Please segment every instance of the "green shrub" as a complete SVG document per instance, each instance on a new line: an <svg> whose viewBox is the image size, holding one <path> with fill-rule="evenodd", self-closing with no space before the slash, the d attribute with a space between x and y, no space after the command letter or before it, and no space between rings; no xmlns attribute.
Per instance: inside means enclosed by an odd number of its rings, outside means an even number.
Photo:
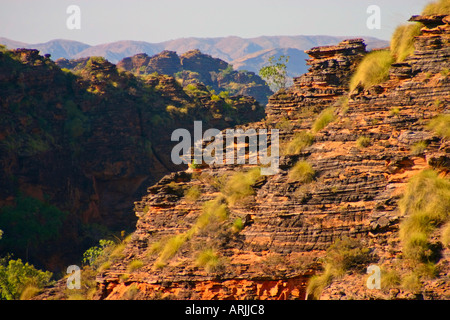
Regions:
<svg viewBox="0 0 450 320"><path fill-rule="evenodd" d="M291 169L288 174L288 177L289 181L293 181L303 183L308 183L313 181L315 175L315 171L309 163L305 161L301 160L296 163Z"/></svg>
<svg viewBox="0 0 450 320"><path fill-rule="evenodd" d="M447 77L449 75L450 71L448 68L443 68L440 72L440 73L443 77Z"/></svg>
<svg viewBox="0 0 450 320"><path fill-rule="evenodd" d="M26 299L30 298L31 294L35 294L45 286L51 284L50 280L52 276L52 272L38 270L34 266L27 263L24 264L21 259L13 260L8 260L5 258L0 261L0 298L8 300L16 300L21 298Z"/></svg>
<svg viewBox="0 0 450 320"><path fill-rule="evenodd" d="M359 240L346 237L336 240L327 250L326 256L324 260L326 264L330 267L334 275L338 276L342 275L349 270L363 270L371 260L372 258L369 248L363 246L363 245Z"/></svg>
<svg viewBox="0 0 450 320"><path fill-rule="evenodd" d="M236 218L233 223L232 227L232 231L236 233L240 232L244 227L244 223L241 218Z"/></svg>
<svg viewBox="0 0 450 320"><path fill-rule="evenodd" d="M430 121L427 126L427 129L432 131L438 136L445 139L450 139L450 114L441 114Z"/></svg>
<svg viewBox="0 0 450 320"><path fill-rule="evenodd" d="M434 2L427 5L424 9L422 13L424 15L443 14L449 15L450 13L450 2L447 0L440 0L435 2Z"/></svg>
<svg viewBox="0 0 450 320"><path fill-rule="evenodd" d="M386 50L379 50L370 52L366 55L358 66L350 81L350 91L354 91L359 84L365 89L370 87L381 83L389 79L389 71L390 67L394 60L390 51Z"/></svg>
<svg viewBox="0 0 450 320"><path fill-rule="evenodd" d="M401 62L405 60L409 56L414 53L414 38L420 34L420 30L422 25L418 23L414 23L412 24L402 25L396 28L391 39L391 43L390 47L392 54L395 58L396 62Z"/></svg>
<svg viewBox="0 0 450 320"><path fill-rule="evenodd" d="M313 143L314 139L313 135L311 133L304 131L303 131L299 133L296 133L292 139L287 145L284 153L288 155L298 155L305 148L309 146Z"/></svg>
<svg viewBox="0 0 450 320"><path fill-rule="evenodd" d="M371 139L370 138L365 136L360 136L356 141L356 146L359 148L364 148L368 147L371 143Z"/></svg>
<svg viewBox="0 0 450 320"><path fill-rule="evenodd" d="M311 129L313 133L316 133L324 128L335 119L334 110L333 106L322 111L316 119L313 124Z"/></svg>
<svg viewBox="0 0 450 320"><path fill-rule="evenodd" d="M404 276L401 281L401 285L403 289L414 292L420 292L421 288L422 288L422 284L419 277L416 273L411 273Z"/></svg>
<svg viewBox="0 0 450 320"><path fill-rule="evenodd" d="M416 156L423 154L426 149L428 145L428 142L426 141L418 141L420 142L416 142L413 146L412 144L410 151L411 155Z"/></svg>
<svg viewBox="0 0 450 320"><path fill-rule="evenodd" d="M183 233L175 236L169 239L168 240L165 244L161 250L158 261L156 262L160 262L165 263L177 253L181 246L185 243L188 238L186 234Z"/></svg>
<svg viewBox="0 0 450 320"><path fill-rule="evenodd" d="M101 239L98 246L94 246L90 248L83 253L83 257L82 262L89 265L94 265L98 258L103 254L104 254L108 247L114 246L114 241Z"/></svg>

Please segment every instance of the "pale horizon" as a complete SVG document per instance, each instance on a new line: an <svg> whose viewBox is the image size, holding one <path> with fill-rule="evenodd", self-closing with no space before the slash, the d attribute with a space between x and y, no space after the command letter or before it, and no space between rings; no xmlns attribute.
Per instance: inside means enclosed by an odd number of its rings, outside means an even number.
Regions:
<svg viewBox="0 0 450 320"><path fill-rule="evenodd" d="M268 36L313 36L372 37L388 41L395 28L399 25L407 22L410 16L420 13L429 0L346 0L342 1L326 0L307 1L303 0L284 0L280 1L266 0L231 0L226 2L199 0L184 1L180 0L165 1L113 0L107 1L69 0L48 0L36 1L26 0L10 1L0 0L0 37L29 44L43 43L57 39L78 41L92 46L126 40L158 43L183 38L209 38L238 37L246 39ZM81 8L81 28L77 30L69 30L66 26L66 21L69 16L66 12L67 7L74 4ZM381 29L373 30L367 28L366 22L369 15L366 11L369 5L378 5L381 10Z"/></svg>

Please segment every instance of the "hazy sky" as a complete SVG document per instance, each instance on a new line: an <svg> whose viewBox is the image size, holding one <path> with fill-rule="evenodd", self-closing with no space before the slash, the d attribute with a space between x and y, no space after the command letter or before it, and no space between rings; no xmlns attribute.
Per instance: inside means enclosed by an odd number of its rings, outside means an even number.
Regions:
<svg viewBox="0 0 450 320"><path fill-rule="evenodd" d="M183 37L214 37L235 35L246 38L267 35L311 35L372 36L388 40L396 26L405 22L412 14L419 14L428 0L239 0L216 1L212 0L168 0L164 1L142 0L0 0L0 36L29 43L37 43L61 38L80 41L92 45L121 40L139 40L151 42L158 42ZM69 16L66 12L67 7L74 4L81 8L81 28L77 30L69 30L66 25L66 21ZM366 22L369 15L366 11L369 5L378 5L381 10L381 30L371 30L367 28Z"/></svg>

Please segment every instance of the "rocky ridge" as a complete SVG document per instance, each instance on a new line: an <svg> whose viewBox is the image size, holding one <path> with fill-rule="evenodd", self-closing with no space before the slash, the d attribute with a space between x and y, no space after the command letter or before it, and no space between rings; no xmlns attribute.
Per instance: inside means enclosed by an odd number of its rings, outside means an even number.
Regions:
<svg viewBox="0 0 450 320"><path fill-rule="evenodd" d="M308 63L311 67L308 73L294 80L293 86L272 96L266 109L266 121L247 125L242 128L279 128L282 147L298 133L309 130L318 114L328 109L333 111L335 120L314 134L314 142L297 154L282 154L279 173L272 176L261 177L251 182L252 192L234 203L228 201L225 187L236 171L246 171L255 166L229 166L221 165L196 167L169 175L150 188L142 200L135 203L135 212L138 218L135 232L123 248L122 255L97 275L98 289L94 297L98 299L275 299L305 299L307 279L320 270L320 259L335 240L344 237L356 238L366 247L373 249L380 262L395 259L401 252L397 231L402 218L397 209L397 202L409 178L424 168L439 167L444 174L448 173L449 145L425 129L426 123L435 116L448 111L450 78L440 71L450 68L449 51L449 16L411 18L424 24L420 35L415 39L415 53L402 63L392 65L390 80L376 86L348 94L349 77L366 52L363 40L345 40L338 45L314 48L307 52L311 58ZM385 292L366 289L364 274L348 274L325 289L322 297L329 299L353 299L382 298L417 299L417 295L406 292ZM448 248L443 250L441 273L437 279L425 284L424 298L448 299ZM310 184L291 181L289 171L298 160L306 160L316 172ZM420 155L411 154L411 146L418 141L428 141L428 146ZM211 205L215 212L227 211L224 219L206 213ZM198 191L194 200L187 195L194 187ZM362 146L356 141L365 136L367 144ZM235 222L239 219L243 223L236 229ZM139 267L132 268L135 261L140 261ZM209 259L199 259L209 253Z"/></svg>

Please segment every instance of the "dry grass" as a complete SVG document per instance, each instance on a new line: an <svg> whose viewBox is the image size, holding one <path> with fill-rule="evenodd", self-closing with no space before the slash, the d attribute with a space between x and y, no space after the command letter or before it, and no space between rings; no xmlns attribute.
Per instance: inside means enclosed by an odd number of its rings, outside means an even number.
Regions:
<svg viewBox="0 0 450 320"><path fill-rule="evenodd" d="M288 177L289 181L293 182L308 183L314 181L315 171L309 163L305 161L301 160L302 161L299 161L293 166L289 172Z"/></svg>
<svg viewBox="0 0 450 320"><path fill-rule="evenodd" d="M414 46L414 38L420 34L420 30L423 25L417 23L402 25L396 28L391 39L391 43L390 47L392 54L395 58L396 62L401 62L405 60L409 56L413 54L415 49Z"/></svg>
<svg viewBox="0 0 450 320"><path fill-rule="evenodd" d="M389 78L389 69L394 60L392 55L390 51L386 50L380 50L376 51L373 51L367 54L361 62L358 67L356 71L352 77L350 81L350 92L356 89L358 85L362 86L365 90L370 87L381 83L385 81Z"/></svg>
<svg viewBox="0 0 450 320"><path fill-rule="evenodd" d="M320 113L314 122L311 129L313 133L317 133L318 132L324 128L330 123L335 120L334 108L332 107L324 110Z"/></svg>
<svg viewBox="0 0 450 320"><path fill-rule="evenodd" d="M422 14L426 15L439 14L450 14L450 1L448 0L441 0L429 4L425 7L422 13Z"/></svg>

